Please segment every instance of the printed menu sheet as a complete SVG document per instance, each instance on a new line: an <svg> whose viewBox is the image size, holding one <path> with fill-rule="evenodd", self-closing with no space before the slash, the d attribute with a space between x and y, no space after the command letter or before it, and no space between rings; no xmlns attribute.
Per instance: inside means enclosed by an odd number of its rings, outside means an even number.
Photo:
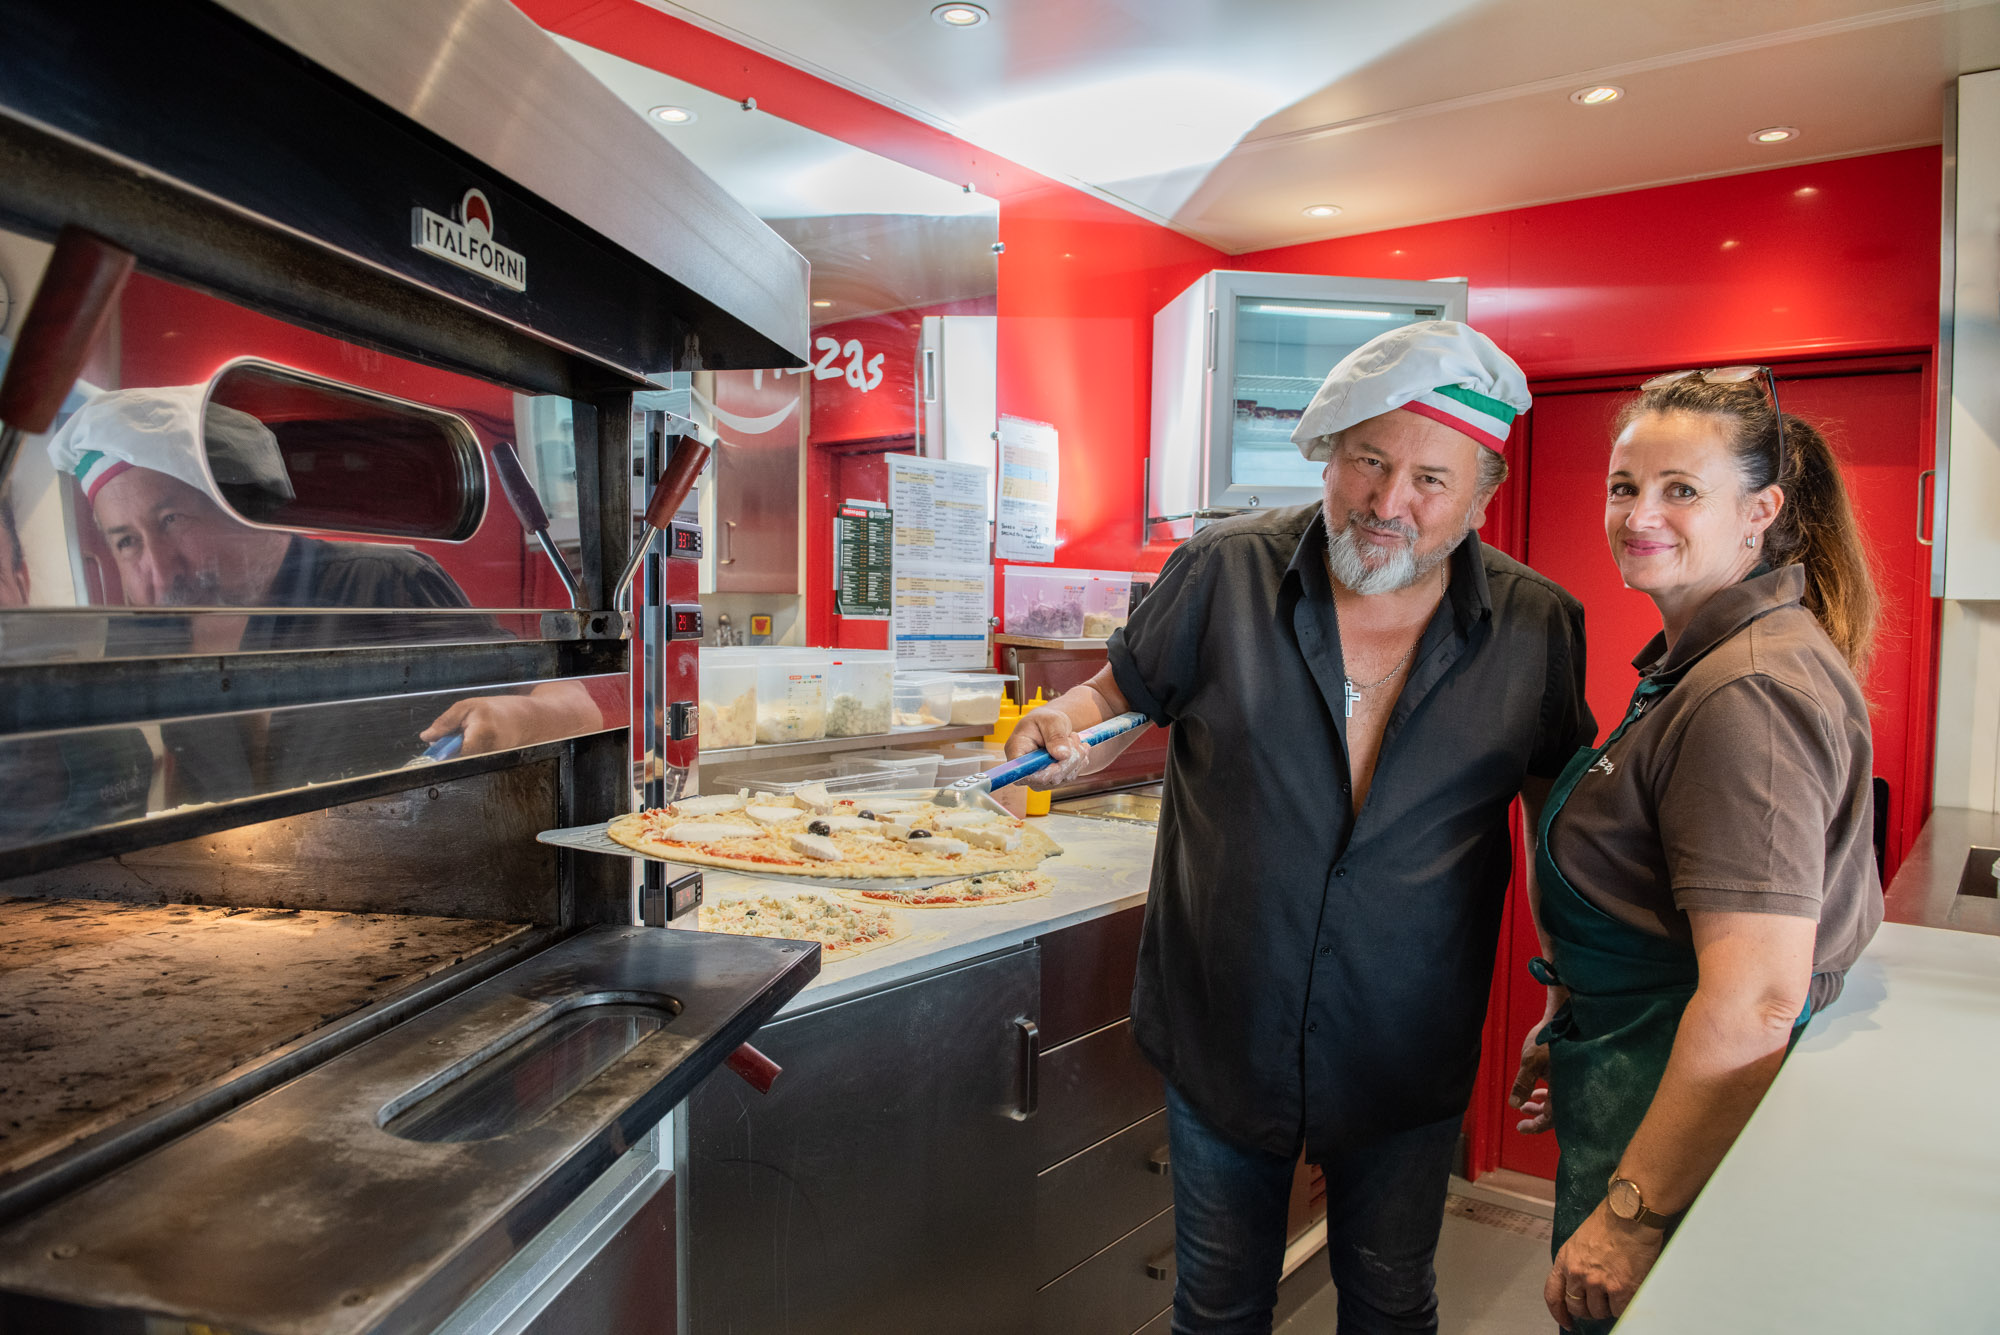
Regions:
<svg viewBox="0 0 2000 1335"><path fill-rule="evenodd" d="M994 553L998 559L1046 564L1055 561L1059 459L1057 430L1050 424L1002 414L1000 421L998 452L1000 474Z"/></svg>
<svg viewBox="0 0 2000 1335"><path fill-rule="evenodd" d="M844 618L886 620L890 617L891 601L893 535L891 512L877 503L850 500L835 508L835 611Z"/></svg>
<svg viewBox="0 0 2000 1335"><path fill-rule="evenodd" d="M990 474L985 467L902 455L886 456L889 475L888 504L893 520L891 635L898 667L989 667L992 569L988 556L986 499Z"/></svg>

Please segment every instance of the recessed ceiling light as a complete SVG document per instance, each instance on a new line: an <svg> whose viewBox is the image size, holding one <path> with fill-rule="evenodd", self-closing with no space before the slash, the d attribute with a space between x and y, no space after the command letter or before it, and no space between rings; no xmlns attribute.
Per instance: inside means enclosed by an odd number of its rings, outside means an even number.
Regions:
<svg viewBox="0 0 2000 1335"><path fill-rule="evenodd" d="M987 22L990 16L987 10L976 4L956 2L937 5L930 13L935 21L945 26L957 28L967 28L979 26Z"/></svg>
<svg viewBox="0 0 2000 1335"><path fill-rule="evenodd" d="M1339 215L1342 211L1342 207L1328 204L1320 204L1306 207L1301 211L1305 216L1317 218L1325 218Z"/></svg>
<svg viewBox="0 0 2000 1335"><path fill-rule="evenodd" d="M1587 106L1603 105L1621 99L1624 95L1624 91L1621 87L1610 85L1595 85L1573 91L1568 98L1574 103Z"/></svg>
<svg viewBox="0 0 2000 1335"><path fill-rule="evenodd" d="M816 299L811 302L812 306L816 308L827 308L832 306L832 301L828 299Z"/></svg>
<svg viewBox="0 0 2000 1335"><path fill-rule="evenodd" d="M685 107L674 105L663 105L650 108L647 115L666 124L679 125L691 123L698 119L697 113Z"/></svg>
<svg viewBox="0 0 2000 1335"><path fill-rule="evenodd" d="M1801 132L1797 128L1788 126L1774 126L1754 131L1748 136L1750 141L1757 144L1768 145L1786 142L1798 138Z"/></svg>
<svg viewBox="0 0 2000 1335"><path fill-rule="evenodd" d="M1805 186L1799 188L1793 192L1796 197L1807 198L1816 196L1819 192L1817 187L1809 186Z"/></svg>

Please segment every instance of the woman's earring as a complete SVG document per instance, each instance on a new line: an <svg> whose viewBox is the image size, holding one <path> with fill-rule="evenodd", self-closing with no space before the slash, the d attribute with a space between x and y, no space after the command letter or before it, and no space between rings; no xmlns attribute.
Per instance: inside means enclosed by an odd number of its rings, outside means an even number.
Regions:
<svg viewBox="0 0 2000 1335"><path fill-rule="evenodd" d="M1745 546L1749 548L1755 548L1757 541L1755 534L1746 537L1745 542Z"/></svg>

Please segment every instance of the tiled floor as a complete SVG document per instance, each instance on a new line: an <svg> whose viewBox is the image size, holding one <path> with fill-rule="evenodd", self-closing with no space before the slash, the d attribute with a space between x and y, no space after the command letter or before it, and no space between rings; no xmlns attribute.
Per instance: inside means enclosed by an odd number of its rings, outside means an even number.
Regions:
<svg viewBox="0 0 2000 1335"><path fill-rule="evenodd" d="M1438 1271L1440 1335L1556 1335L1558 1329L1541 1302L1542 1284L1550 1263L1546 1220L1454 1195L1445 1218L1436 1265ZM1335 1292L1329 1285L1277 1328L1276 1335L1334 1335L1336 1306ZM1324 1267L1323 1253L1305 1263Z"/></svg>

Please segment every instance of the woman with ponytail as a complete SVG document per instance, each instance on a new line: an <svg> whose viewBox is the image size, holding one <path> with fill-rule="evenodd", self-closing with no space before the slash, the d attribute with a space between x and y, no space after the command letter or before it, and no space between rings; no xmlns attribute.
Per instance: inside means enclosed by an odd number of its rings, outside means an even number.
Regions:
<svg viewBox="0 0 2000 1335"><path fill-rule="evenodd" d="M1622 1312L1674 1227L1748 1119L1813 1010L1828 1003L1882 919L1882 894L1872 850L1871 731L1860 685L1878 608L1868 563L1835 456L1818 429L1781 411L1769 368L1737 367L1656 377L1621 414L1611 452L1604 518L1612 555L1626 583L1654 600L1664 628L1633 661L1641 676L1628 713L1603 744L1577 753L1542 809L1531 897L1544 956L1532 968L1550 990L1545 1021L1527 1038L1514 1094L1525 1132L1555 1128L1560 1142L1553 1262L1544 1299L1564 1329L1600 1335Z"/></svg>

